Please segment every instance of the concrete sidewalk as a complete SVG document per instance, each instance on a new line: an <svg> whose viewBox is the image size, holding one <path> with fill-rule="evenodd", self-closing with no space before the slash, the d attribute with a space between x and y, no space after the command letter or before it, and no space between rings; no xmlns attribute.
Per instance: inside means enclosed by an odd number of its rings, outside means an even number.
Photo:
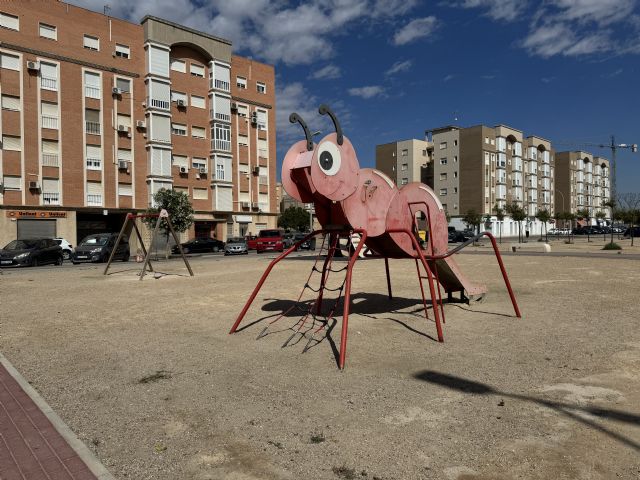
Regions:
<svg viewBox="0 0 640 480"><path fill-rule="evenodd" d="M5 357L0 354L0 480L37 480L41 479L56 480L112 480L113 478L104 467L87 448L51 409L42 398L15 369Z"/></svg>

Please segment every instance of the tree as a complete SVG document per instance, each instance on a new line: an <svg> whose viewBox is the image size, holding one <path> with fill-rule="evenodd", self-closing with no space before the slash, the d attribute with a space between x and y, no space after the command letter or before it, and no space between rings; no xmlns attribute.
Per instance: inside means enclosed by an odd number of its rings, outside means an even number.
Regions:
<svg viewBox="0 0 640 480"><path fill-rule="evenodd" d="M514 221L518 222L518 242L521 243L522 241L522 226L521 222L525 220L527 216L524 208L517 203L513 202L505 205L505 210L511 217Z"/></svg>
<svg viewBox="0 0 640 480"><path fill-rule="evenodd" d="M583 219L584 220L589 224L590 222L590 213L589 209L586 208L582 208L577 210L576 215L579 219ZM588 243L589 241L590 243L590 230L588 227L587 232Z"/></svg>
<svg viewBox="0 0 640 480"><path fill-rule="evenodd" d="M283 228L301 231L305 231L309 229L310 215L308 211L301 207L297 206L290 206L283 212L281 214L278 219L278 226Z"/></svg>
<svg viewBox="0 0 640 480"><path fill-rule="evenodd" d="M498 221L499 231L499 242L502 243L501 241L502 227L502 222L504 221L505 217L505 210L497 203L496 203L493 208L494 212L495 212L497 221Z"/></svg>
<svg viewBox="0 0 640 480"><path fill-rule="evenodd" d="M548 243L547 224L551 218L551 216L550 212L546 209L541 209L536 212L536 213L535 217L544 224L545 230L545 238ZM542 238L542 234L541 232L541 237L539 238Z"/></svg>
<svg viewBox="0 0 640 480"><path fill-rule="evenodd" d="M479 232L479 227L482 222L482 215L474 209L469 209L465 214L462 219L467 226L467 228L472 229Z"/></svg>
<svg viewBox="0 0 640 480"><path fill-rule="evenodd" d="M616 211L617 203L615 199L611 198L609 200L603 203L603 206L609 208L610 210L611 225L613 226L614 222L617 218L616 217ZM611 242L613 245L613 228L611 230Z"/></svg>
<svg viewBox="0 0 640 480"><path fill-rule="evenodd" d="M194 223L193 215L194 211L187 194L176 190L162 188L153 195L153 201L155 206L148 209L147 214L157 214L163 209L167 210L172 224L175 231L179 233L185 232ZM164 234L166 238L166 255L168 258L169 252L168 246L170 230L168 224L165 219L161 219L159 228ZM150 229L154 229L157 221L157 217L144 217L143 221Z"/></svg>

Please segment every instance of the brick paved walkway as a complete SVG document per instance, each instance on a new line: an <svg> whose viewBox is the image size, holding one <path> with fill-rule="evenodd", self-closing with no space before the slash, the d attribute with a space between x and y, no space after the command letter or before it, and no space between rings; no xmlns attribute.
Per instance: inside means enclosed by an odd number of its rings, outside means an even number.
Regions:
<svg viewBox="0 0 640 480"><path fill-rule="evenodd" d="M46 415L25 391L4 366L0 362L0 480L37 480L41 479L54 480L97 480L86 464L58 431Z"/></svg>

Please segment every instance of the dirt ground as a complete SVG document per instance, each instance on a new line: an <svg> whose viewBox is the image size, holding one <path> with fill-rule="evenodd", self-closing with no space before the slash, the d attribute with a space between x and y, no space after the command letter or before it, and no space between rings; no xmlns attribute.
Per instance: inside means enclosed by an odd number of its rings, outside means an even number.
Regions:
<svg viewBox="0 0 640 480"><path fill-rule="evenodd" d="M408 261L390 262L395 299L388 301L382 261L360 261L355 268L346 370L340 372L328 338L303 353L306 340L281 349L298 317L288 316L276 322L262 339L256 339L268 321L249 324L292 305L314 262L302 257L279 263L242 324L249 327L230 337L229 328L267 264L267 257L252 255L241 258L192 258L195 276L150 276L140 283L133 270L104 277L100 266L58 267L5 271L0 277L0 349L118 479L444 479L448 480L531 479L636 479L640 477L640 333L639 326L640 261L549 257L509 256L504 258L524 317L515 318L495 260L485 255L457 255L457 260L469 277L488 283L489 293L483 304L446 306L445 344L434 341L436 327L422 315L414 265ZM185 273L175 260L157 265L161 270ZM339 346L341 317L329 338ZM330 287L339 284L339 274L333 274Z"/></svg>

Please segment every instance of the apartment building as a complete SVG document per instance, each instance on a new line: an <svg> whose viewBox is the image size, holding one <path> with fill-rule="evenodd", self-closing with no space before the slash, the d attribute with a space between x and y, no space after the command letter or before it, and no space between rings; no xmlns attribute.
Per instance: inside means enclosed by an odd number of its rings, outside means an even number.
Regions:
<svg viewBox="0 0 640 480"><path fill-rule="evenodd" d="M376 168L384 173L392 179L397 185L401 186L413 182L421 182L426 183L427 164L428 165L433 147L431 143L423 140L412 139L401 141L393 142L376 146Z"/></svg>
<svg viewBox="0 0 640 480"><path fill-rule="evenodd" d="M152 195L163 187L187 192L195 209L195 224L185 237L198 235L224 238L276 226L277 206L275 191L275 83L273 67L232 54L232 42L148 15L138 25L54 0L34 2L3 2L0 6L0 95L2 101L0 171L0 243L35 235L62 235L74 244L86 234L120 229L126 213L146 210L152 202Z"/></svg>
<svg viewBox="0 0 640 480"><path fill-rule="evenodd" d="M608 159L596 156L584 151L565 151L556 154L556 167L555 174L557 194L555 201L555 207L557 212L570 212L575 214L578 210L587 209L590 213L591 220L595 221L595 214L602 211L609 216L610 212L608 207L602 206L610 200L610 165Z"/></svg>

